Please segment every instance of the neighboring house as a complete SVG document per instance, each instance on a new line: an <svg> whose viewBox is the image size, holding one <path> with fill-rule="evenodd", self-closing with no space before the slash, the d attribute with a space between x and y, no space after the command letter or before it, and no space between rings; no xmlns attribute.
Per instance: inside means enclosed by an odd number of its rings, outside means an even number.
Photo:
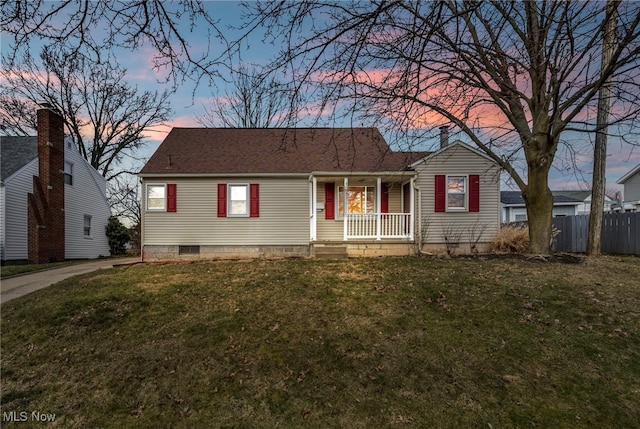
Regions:
<svg viewBox="0 0 640 429"><path fill-rule="evenodd" d="M551 191L555 195L560 195L582 201L583 202L576 207L576 215L590 214L591 206L591 191L569 190L562 190L560 191ZM603 212L611 212L614 201L605 194L604 199Z"/></svg>
<svg viewBox="0 0 640 429"><path fill-rule="evenodd" d="M0 199L2 261L29 261L35 263L76 259L96 258L110 255L105 229L111 212L106 197L106 181L96 170L91 167L63 136L62 119L58 114L47 109L40 109L38 113L38 137L0 137L2 189Z"/></svg>
<svg viewBox="0 0 640 429"><path fill-rule="evenodd" d="M525 202L520 191L500 191L501 213L501 221L504 223L527 221L527 214ZM563 194L567 191L552 191L554 203L553 204L552 216L571 216L579 214L579 207L584 207L584 200Z"/></svg>
<svg viewBox="0 0 640 429"><path fill-rule="evenodd" d="M377 129L244 129L174 128L141 171L142 189L142 258L148 260L187 257L222 257L319 256L333 252L351 256L376 255L408 255L420 249L427 251L444 251L446 236L463 244L459 251L469 251L469 241L478 241L480 247L491 241L499 227L499 169L493 161L478 151L460 142L450 144L443 140L441 149L435 152L393 152Z"/></svg>
<svg viewBox="0 0 640 429"><path fill-rule="evenodd" d="M624 211L629 212L640 212L640 164L637 165L617 181L616 183L623 185L624 204L623 202Z"/></svg>

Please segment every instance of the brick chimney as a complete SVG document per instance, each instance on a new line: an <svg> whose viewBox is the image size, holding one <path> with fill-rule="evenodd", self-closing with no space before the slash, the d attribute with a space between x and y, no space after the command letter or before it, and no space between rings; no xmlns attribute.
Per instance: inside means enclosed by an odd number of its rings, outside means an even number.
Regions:
<svg viewBox="0 0 640 429"><path fill-rule="evenodd" d="M39 176L33 176L33 193L28 194L28 251L29 263L43 263L65 261L65 224L64 201L64 136L63 119L59 113L47 107L37 111L37 116Z"/></svg>
<svg viewBox="0 0 640 429"><path fill-rule="evenodd" d="M449 142L449 135L448 126L441 126L440 128L439 126L440 132L440 149L442 149L448 146Z"/></svg>

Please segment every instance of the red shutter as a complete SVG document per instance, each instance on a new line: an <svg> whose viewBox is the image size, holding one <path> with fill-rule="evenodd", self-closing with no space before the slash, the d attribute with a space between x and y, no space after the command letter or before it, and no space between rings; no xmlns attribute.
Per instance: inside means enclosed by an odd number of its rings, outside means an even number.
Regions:
<svg viewBox="0 0 640 429"><path fill-rule="evenodd" d="M218 191L217 200L218 204L217 211L217 217L227 217L227 185L223 183L218 183Z"/></svg>
<svg viewBox="0 0 640 429"><path fill-rule="evenodd" d="M480 212L480 185L479 181L480 175L469 175L469 212Z"/></svg>
<svg viewBox="0 0 640 429"><path fill-rule="evenodd" d="M250 184L250 217L259 217L259 184Z"/></svg>
<svg viewBox="0 0 640 429"><path fill-rule="evenodd" d="M389 213L389 184L387 183L382 183L381 196L381 205L380 212L383 213Z"/></svg>
<svg viewBox="0 0 640 429"><path fill-rule="evenodd" d="M435 175L435 212L446 212L446 198L447 194L446 189L446 175Z"/></svg>
<svg viewBox="0 0 640 429"><path fill-rule="evenodd" d="M167 191L167 212L176 212L177 210L177 201L176 188L176 184L168 184L166 185Z"/></svg>
<svg viewBox="0 0 640 429"><path fill-rule="evenodd" d="M335 187L333 183L325 183L325 219L330 220L335 220Z"/></svg>

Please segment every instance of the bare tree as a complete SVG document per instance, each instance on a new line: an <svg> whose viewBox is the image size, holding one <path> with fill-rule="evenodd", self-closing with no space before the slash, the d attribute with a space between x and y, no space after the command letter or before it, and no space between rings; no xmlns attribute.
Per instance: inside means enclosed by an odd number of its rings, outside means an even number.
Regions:
<svg viewBox="0 0 640 429"><path fill-rule="evenodd" d="M241 66L238 71L232 72L232 90L227 90L222 97L215 97L212 101L210 106L205 106L205 114L197 118L202 125L209 127L252 128L286 127L292 123L295 116L289 113L295 111L297 103L297 94L287 85L279 82L272 76L264 76L255 69L251 70Z"/></svg>
<svg viewBox="0 0 640 429"><path fill-rule="evenodd" d="M608 76L599 91L597 111L597 126L595 142L593 174L590 215L588 231L587 254L593 256L599 256L601 252L601 238L605 189L605 173L607 146L607 136L611 99L612 78ZM617 9L620 2L616 0L608 0L605 18L605 25L602 50L601 71L606 70L608 66L615 48L616 34Z"/></svg>
<svg viewBox="0 0 640 429"><path fill-rule="evenodd" d="M412 131L451 123L504 169L521 190L527 205L530 233L529 253L550 253L553 198L548 185L549 173L561 144L570 145L565 136L568 131L594 132L596 127L594 115L598 92L608 78L616 82L610 126L632 130L639 113L640 62L640 2L620 3L616 33L616 47L607 64L600 68L601 48L605 26L605 3L576 1L556 2L443 1L439 2L329 2L309 0L300 2L270 2L253 4L253 12L245 27L248 34L255 28L265 28L284 47L270 69L287 71L298 90L312 96L323 113L330 107L336 116L348 114L361 120L376 120L376 125ZM520 171L514 159L526 160L525 172Z"/></svg>
<svg viewBox="0 0 640 429"><path fill-rule="evenodd" d="M126 226L135 226L141 224L141 214L140 185L136 176L127 174L116 177L107 184L108 190L107 190L109 202L111 209L112 215L122 220Z"/></svg>
<svg viewBox="0 0 640 429"><path fill-rule="evenodd" d="M67 135L72 139L82 156L108 180L124 172L123 161L138 161L139 151L145 143L145 131L166 121L171 113L168 92L140 91L126 82L127 72L112 61L100 61L80 55L66 55L67 51L44 48L38 62L27 54L20 63L14 62L1 70L0 98L3 102L0 106L0 116L3 120L2 133L23 135L35 132L35 123L32 117L39 103L48 103L63 114Z"/></svg>
<svg viewBox="0 0 640 429"><path fill-rule="evenodd" d="M225 39L219 28L220 23L207 12L205 2L196 0L172 2L138 0L124 1L90 1L2 0L0 11L0 23L4 33L13 36L13 50L8 53L8 60L12 62L34 45L50 47L66 46L69 56L92 50L99 57L106 47L136 50L144 46L151 46L155 51L153 62L155 69L168 72L167 78L178 85L184 77L190 76L197 80L209 77L214 84L226 47ZM189 44L186 37L198 27L198 54Z"/></svg>

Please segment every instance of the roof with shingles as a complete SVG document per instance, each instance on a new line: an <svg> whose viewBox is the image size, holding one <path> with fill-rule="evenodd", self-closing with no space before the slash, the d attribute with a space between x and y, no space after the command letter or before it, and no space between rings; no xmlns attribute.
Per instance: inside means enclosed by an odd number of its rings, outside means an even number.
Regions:
<svg viewBox="0 0 640 429"><path fill-rule="evenodd" d="M502 204L509 205L525 205L524 199L520 191L500 191L500 200ZM563 194L566 191L552 191L553 196L554 204L573 204L577 205L583 202L583 200L569 196Z"/></svg>
<svg viewBox="0 0 640 429"><path fill-rule="evenodd" d="M431 152L393 152L377 128L256 128L252 129L234 128L173 128L141 171L140 175L153 174L305 174L316 172L366 172L403 170L414 161L426 156Z"/></svg>
<svg viewBox="0 0 640 429"><path fill-rule="evenodd" d="M37 137L33 136L0 136L0 162L1 180L3 181L13 174L32 160L38 156L37 143Z"/></svg>

